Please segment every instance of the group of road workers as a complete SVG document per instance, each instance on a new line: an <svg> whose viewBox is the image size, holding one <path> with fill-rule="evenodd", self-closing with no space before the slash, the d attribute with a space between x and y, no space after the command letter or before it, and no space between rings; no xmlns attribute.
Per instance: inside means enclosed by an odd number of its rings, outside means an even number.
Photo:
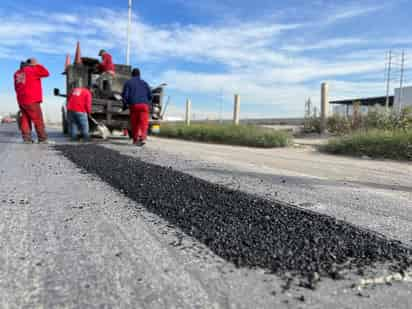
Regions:
<svg viewBox="0 0 412 309"><path fill-rule="evenodd" d="M20 126L23 142L29 144L33 144L32 131L33 124L37 134L38 142L42 144L49 143L48 136L45 127L41 105L43 101L42 84L42 79L50 76L49 71L34 58L31 58L26 61L22 62L19 69L14 75L14 81L17 100L20 111ZM147 83L140 78L140 70L136 68L132 72L132 78L125 83L122 94L123 104L123 110L129 109L130 113L131 135L134 144L138 146L143 146L146 141L149 124L150 104L152 97L151 89ZM79 139L78 131L82 140L88 141L90 137L89 130L89 117L92 111L92 102L93 96L91 90L87 87L78 86L71 90L67 98L67 108L70 126L69 131L73 142ZM97 67L101 80L112 81L116 73L111 54L102 49L99 54L102 60Z"/></svg>

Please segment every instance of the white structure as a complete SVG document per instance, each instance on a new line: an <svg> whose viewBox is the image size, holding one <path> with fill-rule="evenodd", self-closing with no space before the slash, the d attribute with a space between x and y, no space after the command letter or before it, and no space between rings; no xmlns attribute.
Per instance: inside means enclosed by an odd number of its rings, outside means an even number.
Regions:
<svg viewBox="0 0 412 309"><path fill-rule="evenodd" d="M412 86L408 86L410 87L403 87L401 92L400 88L395 89L394 109L397 112L401 109L399 108L412 107Z"/></svg>

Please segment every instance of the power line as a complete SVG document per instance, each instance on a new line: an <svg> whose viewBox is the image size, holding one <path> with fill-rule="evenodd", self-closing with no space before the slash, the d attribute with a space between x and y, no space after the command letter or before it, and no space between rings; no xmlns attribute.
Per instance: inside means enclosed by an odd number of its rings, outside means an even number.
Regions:
<svg viewBox="0 0 412 309"><path fill-rule="evenodd" d="M385 73L386 95L386 107L389 111L390 94L391 88L392 83L399 84L399 93L397 99L398 99L399 109L401 110L402 106L402 102L403 90L405 83L406 79L409 75L411 68L406 68L407 58L404 50L401 52L393 52L391 49L385 57Z"/></svg>
<svg viewBox="0 0 412 309"><path fill-rule="evenodd" d="M405 57L405 53L406 52L402 51L401 70L400 85L399 102L399 112L403 111L402 110L402 101L403 91L404 75Z"/></svg>
<svg viewBox="0 0 412 309"><path fill-rule="evenodd" d="M387 78L386 101L386 110L389 110L389 96L391 80L392 61L393 59L392 50L390 50L389 53L388 57L387 74Z"/></svg>

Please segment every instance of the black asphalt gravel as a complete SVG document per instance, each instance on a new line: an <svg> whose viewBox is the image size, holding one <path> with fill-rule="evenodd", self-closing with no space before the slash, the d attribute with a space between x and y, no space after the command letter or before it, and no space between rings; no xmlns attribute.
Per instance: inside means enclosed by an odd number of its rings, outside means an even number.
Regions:
<svg viewBox="0 0 412 309"><path fill-rule="evenodd" d="M248 194L204 181L169 168L153 165L100 146L99 145L59 145L55 148L84 170L97 176L132 199L206 245L216 254L240 267L261 267L286 278L285 290L294 276L299 276L302 287L315 288L318 280L324 276L339 280L346 271L353 271L361 274L372 266L382 263L388 263L397 271L403 271L412 265L412 249L405 247L399 242L387 239L377 234L327 216L290 206L276 203Z"/></svg>

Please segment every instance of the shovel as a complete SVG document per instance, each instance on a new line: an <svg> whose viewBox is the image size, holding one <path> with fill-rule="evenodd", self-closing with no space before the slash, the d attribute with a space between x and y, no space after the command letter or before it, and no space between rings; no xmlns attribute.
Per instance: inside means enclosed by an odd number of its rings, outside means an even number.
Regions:
<svg viewBox="0 0 412 309"><path fill-rule="evenodd" d="M89 119L93 122L92 123L96 125L97 129L101 135L104 140L105 140L110 136L110 132L108 128L104 125L100 124L90 115L88 115Z"/></svg>

